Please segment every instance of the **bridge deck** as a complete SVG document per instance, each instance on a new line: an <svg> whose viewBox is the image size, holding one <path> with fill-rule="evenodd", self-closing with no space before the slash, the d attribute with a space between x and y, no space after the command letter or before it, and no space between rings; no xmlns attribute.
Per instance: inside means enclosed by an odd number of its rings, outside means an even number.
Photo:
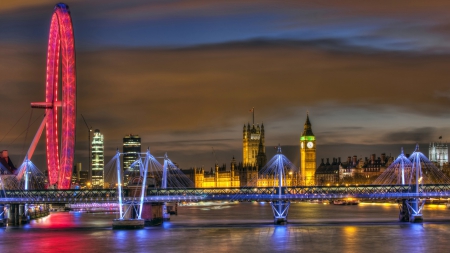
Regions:
<svg viewBox="0 0 450 253"><path fill-rule="evenodd" d="M420 198L446 198L450 197L450 185L424 185L419 189L419 193L415 193L413 187L405 185L373 185L351 186L324 186L302 187L283 187L280 195L278 189L273 187L261 188L197 188L175 189L161 189L151 188L147 189L147 195L144 200L145 202L200 201L263 201L286 200L295 201L321 199L339 199L351 197L361 199L397 199ZM0 203L87 203L98 202L111 203L119 201L116 189L93 189L91 190L12 190L0 191ZM124 189L124 202L135 202L139 201L139 196L131 196L134 191Z"/></svg>

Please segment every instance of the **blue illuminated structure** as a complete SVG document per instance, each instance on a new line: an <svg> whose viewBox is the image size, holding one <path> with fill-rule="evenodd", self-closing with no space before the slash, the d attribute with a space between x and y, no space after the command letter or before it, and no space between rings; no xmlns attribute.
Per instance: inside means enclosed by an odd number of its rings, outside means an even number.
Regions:
<svg viewBox="0 0 450 253"><path fill-rule="evenodd" d="M151 192L150 185L156 189L166 189L169 187L172 189L185 189L193 186L193 182L177 168L175 164L168 158L166 153L164 157L164 166L161 165L154 156L150 154L150 150L148 148L146 153L138 153L138 159L133 162L129 167L138 168L138 173L131 177L129 182L122 182L123 175L120 165L120 157L121 153L117 152L116 156L105 166L105 171L111 171L110 167L115 167L115 173L111 176L107 176L105 179L109 177L110 185L114 184L114 181L117 180L117 197L119 204L119 219L113 220L113 227L120 228L136 228L143 227L144 222L150 218L143 216L143 206L149 203L147 193ZM170 215L167 210L166 203L163 199L156 199L152 202L162 203L162 220L170 220ZM148 178L154 180L148 184ZM126 184L125 192L122 187Z"/></svg>
<svg viewBox="0 0 450 253"><path fill-rule="evenodd" d="M393 184L409 186L405 193L409 193L415 195L410 198L400 198L399 207L400 211L399 220L402 221L419 222L423 220L422 216L422 212L425 201L420 196L425 190L426 186L439 184L440 185L446 185L450 184L450 179L430 161L428 159L424 154L419 151L419 146L417 143L415 150L408 159L405 155L402 148L401 153L393 163L374 181L374 185L395 185Z"/></svg>
<svg viewBox="0 0 450 253"><path fill-rule="evenodd" d="M140 172L142 173L141 176L144 179L142 180L141 195L139 209L138 215L138 219L141 219L142 217L142 211L144 203L144 199L146 186L148 167L148 162L150 155L151 157L149 149L147 149L147 154L145 158L144 163L139 163ZM139 162L141 159L140 154L139 156Z"/></svg>
<svg viewBox="0 0 450 253"><path fill-rule="evenodd" d="M409 176L412 169L412 164L410 160L405 156L402 147L401 153L389 166L373 183L375 185L391 185L396 184L400 185L410 184L409 180L411 177Z"/></svg>
<svg viewBox="0 0 450 253"><path fill-rule="evenodd" d="M258 174L259 177L273 178L272 183L278 198L273 199L271 203L274 219L274 224L286 224L290 203L290 199L285 199L285 195L288 194L284 189L288 186L286 176L288 173L292 173L298 169L283 155L281 149L280 144L277 149L277 153L261 170Z"/></svg>
<svg viewBox="0 0 450 253"><path fill-rule="evenodd" d="M113 160L116 160L117 181L118 191L119 210L119 219L123 220L123 210L122 191L122 180L120 162L120 154L118 150L117 151L115 157L114 156Z"/></svg>

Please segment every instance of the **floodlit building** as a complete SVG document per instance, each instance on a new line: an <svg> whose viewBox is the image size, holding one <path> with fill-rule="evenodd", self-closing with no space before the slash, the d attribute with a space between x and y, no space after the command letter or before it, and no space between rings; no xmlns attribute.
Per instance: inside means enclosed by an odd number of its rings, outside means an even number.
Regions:
<svg viewBox="0 0 450 253"><path fill-rule="evenodd" d="M248 126L244 125L243 130L243 162L244 166L255 166L261 169L267 162L265 151L265 136L264 125L259 126L259 124L250 126L250 124L246 125Z"/></svg>
<svg viewBox="0 0 450 253"><path fill-rule="evenodd" d="M442 168L445 163L448 163L448 145L445 143L434 143L434 142L429 144L429 160L436 163L438 166Z"/></svg>
<svg viewBox="0 0 450 253"><path fill-rule="evenodd" d="M332 185L340 183L363 184L371 183L372 182L385 171L394 160L394 158L383 153L378 157L373 153L370 158L366 157L363 159L356 156L348 156L346 162L345 160L341 162L341 157L333 158L331 163L328 157L325 163L323 158L321 163L316 170L315 177L316 185Z"/></svg>
<svg viewBox="0 0 450 253"><path fill-rule="evenodd" d="M316 160L316 140L314 135L312 131L312 127L309 119L309 115L307 113L306 123L305 121L303 133L300 138L300 158L301 156L300 173L302 178L301 183L306 186L315 185Z"/></svg>
<svg viewBox="0 0 450 253"><path fill-rule="evenodd" d="M259 169L255 166L245 166L241 163L236 163L234 156L230 165L231 165L229 171L224 163L220 168L217 163L213 169L212 167L209 171L202 168L195 168L183 171L194 183L195 188L218 188L241 187L272 187L278 185L278 179L268 175L264 176L258 174ZM287 186L294 186L299 185L300 176L298 172L294 172L286 171L286 182Z"/></svg>
<svg viewBox="0 0 450 253"><path fill-rule="evenodd" d="M99 129L95 129L93 138L92 143L92 185L93 188L103 188L104 186L104 141L103 134L101 134Z"/></svg>

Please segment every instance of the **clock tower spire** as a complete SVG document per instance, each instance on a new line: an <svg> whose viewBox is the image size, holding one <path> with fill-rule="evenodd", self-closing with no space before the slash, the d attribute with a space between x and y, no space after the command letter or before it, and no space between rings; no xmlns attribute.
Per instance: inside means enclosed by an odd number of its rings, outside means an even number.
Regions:
<svg viewBox="0 0 450 253"><path fill-rule="evenodd" d="M307 112L307 116L303 132L300 138L300 152L301 162L300 166L301 176L301 183L306 186L315 185L315 179L314 181L315 176L316 164L316 142L314 134L313 135L311 124L309 119L309 115Z"/></svg>

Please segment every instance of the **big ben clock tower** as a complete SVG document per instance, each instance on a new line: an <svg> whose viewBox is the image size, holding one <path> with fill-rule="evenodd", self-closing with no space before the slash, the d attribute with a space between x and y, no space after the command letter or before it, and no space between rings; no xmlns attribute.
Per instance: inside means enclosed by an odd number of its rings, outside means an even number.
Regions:
<svg viewBox="0 0 450 253"><path fill-rule="evenodd" d="M300 167L301 175L301 183L306 186L315 185L316 158L316 144L315 137L312 131L311 124L309 120L309 116L307 113L306 123L305 121L303 133L300 138L300 151L301 163Z"/></svg>

